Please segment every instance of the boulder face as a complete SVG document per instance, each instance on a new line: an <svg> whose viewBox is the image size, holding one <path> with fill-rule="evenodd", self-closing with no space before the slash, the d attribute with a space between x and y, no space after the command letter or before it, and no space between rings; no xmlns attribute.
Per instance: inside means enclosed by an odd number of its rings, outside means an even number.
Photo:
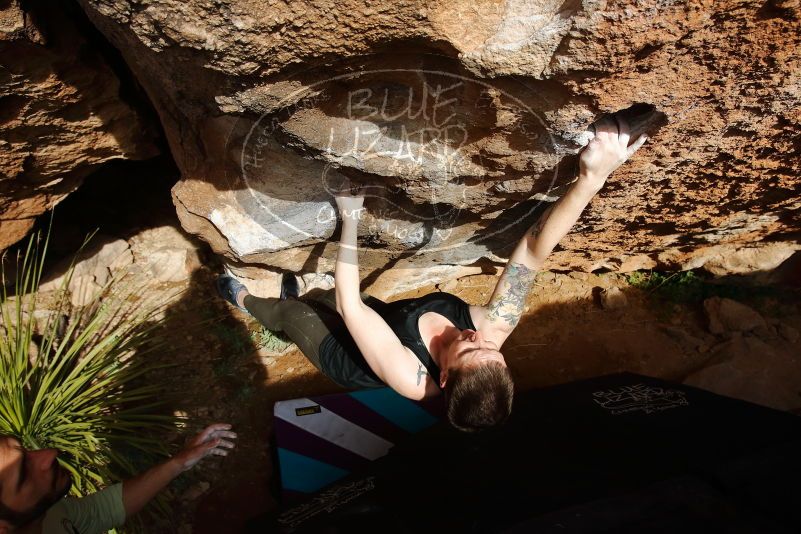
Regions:
<svg viewBox="0 0 801 534"><path fill-rule="evenodd" d="M338 2L161 0L156 6L130 0L79 0L90 19L120 51L154 103L183 177L172 192L182 225L244 270L331 271L337 226L331 197L345 176L365 188L367 213L360 230L369 282L385 293L497 266L544 207L562 195L574 177L588 126L604 114L625 111L637 132L647 132L651 140L613 177L545 267L573 270L705 267L716 273L773 269L795 252L801 224L801 27L798 1L707 1L485 0Z"/></svg>
<svg viewBox="0 0 801 534"><path fill-rule="evenodd" d="M149 131L137 113L119 97L120 82L103 57L94 50L75 20L76 15L83 16L79 9L70 9L62 1L46 1L25 2L24 10L17 1L4 2L0 10L0 172L0 251L21 239L33 225L36 217L51 208L77 187L97 165L114 158L144 159L156 155L158 151L152 140L155 134Z"/></svg>

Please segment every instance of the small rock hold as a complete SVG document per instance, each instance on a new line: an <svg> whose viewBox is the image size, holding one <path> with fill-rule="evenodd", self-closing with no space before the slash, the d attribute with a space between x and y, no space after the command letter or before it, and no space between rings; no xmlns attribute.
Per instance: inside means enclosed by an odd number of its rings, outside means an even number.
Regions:
<svg viewBox="0 0 801 534"><path fill-rule="evenodd" d="M708 347L702 339L694 336L685 331L684 329L671 326L661 326L660 329L673 340L681 346L685 351L697 350L702 353L708 350Z"/></svg>
<svg viewBox="0 0 801 534"><path fill-rule="evenodd" d="M708 320L708 327L710 332L716 334L722 334L726 332L747 332L758 328L767 329L767 324L765 320L758 312L743 304L727 298L713 297L704 300L704 310Z"/></svg>
<svg viewBox="0 0 801 534"><path fill-rule="evenodd" d="M573 271L569 273L569 277L576 280L581 281L587 281L589 277L589 274L585 272Z"/></svg>
<svg viewBox="0 0 801 534"><path fill-rule="evenodd" d="M556 281L556 277L555 273L548 271L539 273L537 277L537 281L544 283L553 283Z"/></svg>
<svg viewBox="0 0 801 534"><path fill-rule="evenodd" d="M605 309L617 309L625 307L628 305L628 300L624 293L617 286L601 290L600 299L601 306Z"/></svg>
<svg viewBox="0 0 801 534"><path fill-rule="evenodd" d="M155 250L149 250L147 259L149 272L153 279L163 282L180 282L189 279L193 271L198 265L199 261L195 252L191 249L168 247L162 247Z"/></svg>
<svg viewBox="0 0 801 534"><path fill-rule="evenodd" d="M776 328L769 325L759 326L754 329L753 332L756 336L764 340L768 340L776 338L778 334Z"/></svg>
<svg viewBox="0 0 801 534"><path fill-rule="evenodd" d="M791 343L796 343L799 339L800 335L798 330L788 325L784 324L780 324L778 328L779 334L787 341Z"/></svg>

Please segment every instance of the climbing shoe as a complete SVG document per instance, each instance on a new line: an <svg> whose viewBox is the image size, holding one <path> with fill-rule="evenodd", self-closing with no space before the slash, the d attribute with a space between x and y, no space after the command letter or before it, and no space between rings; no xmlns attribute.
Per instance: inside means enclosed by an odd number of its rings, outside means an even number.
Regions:
<svg viewBox="0 0 801 534"><path fill-rule="evenodd" d="M289 298L298 298L300 291L296 276L293 273L285 272L282 276L281 282L280 299L285 300Z"/></svg>
<svg viewBox="0 0 801 534"><path fill-rule="evenodd" d="M244 312L249 314L248 310L236 302L236 297L242 289L246 289L244 285L234 278L226 274L220 274L216 280L216 287L221 297L237 308Z"/></svg>

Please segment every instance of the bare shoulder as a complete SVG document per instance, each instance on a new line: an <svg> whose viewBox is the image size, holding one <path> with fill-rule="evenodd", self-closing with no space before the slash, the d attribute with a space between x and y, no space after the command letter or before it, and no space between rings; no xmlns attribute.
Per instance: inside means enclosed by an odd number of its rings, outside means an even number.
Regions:
<svg viewBox="0 0 801 534"><path fill-rule="evenodd" d="M404 347L403 361L397 368L398 375L394 385L394 389L403 396L413 400L422 400L423 398L430 397L439 393L439 387L426 368L413 352L410 348Z"/></svg>

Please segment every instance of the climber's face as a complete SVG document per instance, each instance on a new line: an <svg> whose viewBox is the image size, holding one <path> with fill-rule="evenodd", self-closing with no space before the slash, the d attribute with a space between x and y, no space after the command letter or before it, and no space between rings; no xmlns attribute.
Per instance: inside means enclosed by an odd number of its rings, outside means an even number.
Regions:
<svg viewBox="0 0 801 534"><path fill-rule="evenodd" d="M444 387L447 380L449 369L472 367L496 363L506 366L505 359L494 342L485 339L481 332L468 329L464 329L451 343L445 353L444 361L441 361L440 386Z"/></svg>
<svg viewBox="0 0 801 534"><path fill-rule="evenodd" d="M67 493L71 485L71 478L68 472L61 467L56 459L58 454L57 449L26 450L17 439L7 436L0 436L0 510L5 516L9 513L20 521L32 520L40 516ZM8 529L8 524L0 519L0 533Z"/></svg>

